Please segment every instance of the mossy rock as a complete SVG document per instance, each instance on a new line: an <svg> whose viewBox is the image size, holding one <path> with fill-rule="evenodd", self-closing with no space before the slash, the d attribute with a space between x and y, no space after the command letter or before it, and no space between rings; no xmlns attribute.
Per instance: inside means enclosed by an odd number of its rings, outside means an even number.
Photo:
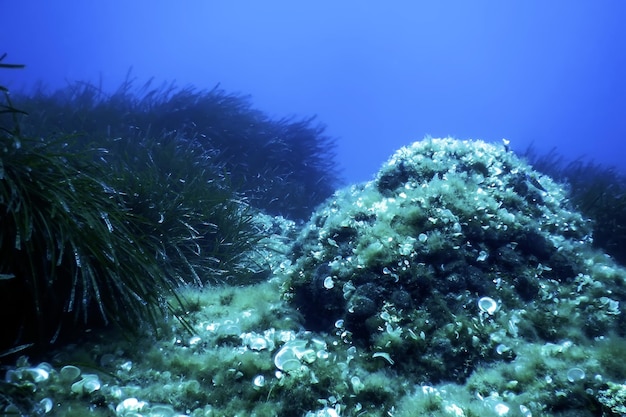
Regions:
<svg viewBox="0 0 626 417"><path fill-rule="evenodd" d="M536 172L505 147L478 141L461 141L449 138L420 141L397 151L370 182L340 190L313 214L294 245L293 269L288 278L285 297L304 314L307 329L332 333L340 326L345 340L369 351L387 354L401 373L418 374L431 383L442 380L464 381L479 364L516 358L510 347L521 341L555 342L563 339L582 340L618 331L621 314L612 294L620 287L597 272L603 264L614 266L609 259L593 258L591 224L569 204L566 191L551 179ZM495 305L495 311L482 311L477 300L484 298ZM508 345L506 356L497 346ZM583 317L582 311L594 312Z"/></svg>

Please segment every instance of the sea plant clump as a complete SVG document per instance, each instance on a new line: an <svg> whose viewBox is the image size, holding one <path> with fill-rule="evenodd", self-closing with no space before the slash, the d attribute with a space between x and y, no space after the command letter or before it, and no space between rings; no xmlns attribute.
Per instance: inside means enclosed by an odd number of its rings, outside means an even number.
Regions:
<svg viewBox="0 0 626 417"><path fill-rule="evenodd" d="M340 190L317 211L303 229L294 246L293 269L285 286L285 297L304 314L306 328L340 334L343 340L363 349L404 375L419 375L419 382L432 383L443 381L464 382L479 364L515 360L521 343L557 343L565 339L580 343L620 331L624 322L619 300L624 296L623 272L607 259L592 254L591 223L573 210L565 191L548 177L536 172L504 147L477 141L461 141L448 138L419 141L396 152L371 182Z"/></svg>
<svg viewBox="0 0 626 417"><path fill-rule="evenodd" d="M104 141L96 133L50 132L46 135L32 135L33 126L17 117L26 112L16 110L6 93L5 116L0 134L0 312L7 319L0 340L0 357L34 346L41 348L91 327L113 323L133 333L149 324L154 331L160 326L161 318L175 309L170 301L179 286L242 278L258 273L263 266L254 263L248 255L260 237L260 231L253 223L253 211L243 198L232 190L220 165L214 164L210 154L191 139L168 133L151 136L135 134Z"/></svg>
<svg viewBox="0 0 626 417"><path fill-rule="evenodd" d="M253 221L256 212L240 194L235 193L229 185L229 177L214 164L211 155L206 153L197 143L175 134L165 134L157 138L138 136L118 139L107 148L106 154L101 157L111 186L119 192L123 206L132 220L128 223L133 234L148 247L164 272L175 277L182 283L192 282L197 285L231 279L243 279L255 269L260 268L248 259L250 251L261 237L260 231Z"/></svg>
<svg viewBox="0 0 626 417"><path fill-rule="evenodd" d="M568 161L554 149L545 154L539 154L531 147L526 150L523 155L536 170L564 184L568 188L572 202L578 210L593 221L594 246L601 249L613 257L622 265L626 265L626 174L613 167L607 167L595 162L581 159Z"/></svg>
<svg viewBox="0 0 626 417"><path fill-rule="evenodd" d="M338 183L338 172L334 156L335 141L324 133L325 127L313 117L300 119L291 117L275 120L253 108L249 97L227 93L218 86L210 90L197 90L191 87L179 88L170 83L155 87L150 81L137 89L130 77L114 92L108 95L99 86L89 83L75 82L50 94L42 88L20 99L30 115L21 128L35 137L61 132L78 135L87 145L107 148L114 147L119 139L165 136L185 139L206 156L210 156L210 168L227 173L231 187L246 196L251 205L274 215L281 215L296 220L305 220L315 207L334 191Z"/></svg>

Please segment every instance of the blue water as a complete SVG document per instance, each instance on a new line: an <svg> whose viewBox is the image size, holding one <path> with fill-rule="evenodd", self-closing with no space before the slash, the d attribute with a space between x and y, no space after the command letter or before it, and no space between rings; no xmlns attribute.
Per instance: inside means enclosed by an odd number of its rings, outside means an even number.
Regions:
<svg viewBox="0 0 626 417"><path fill-rule="evenodd" d="M319 1L303 4L290 1L185 2L183 6L169 2L134 1L78 2L63 0L52 2L24 2L1 0L0 53L7 52L9 61L27 64L26 70L2 72L2 85L27 90L40 81L51 88L63 87L68 81L87 80L114 90L130 71L142 83L150 78L208 89L219 83L227 91L251 94L255 106L275 117L317 115L328 127L327 133L338 139L338 159L348 183L369 179L394 150L424 136L470 138L498 142L507 137L514 149L523 150L531 143L545 152L554 147L570 158L582 156L626 170L624 161L626 129L626 80L622 75L626 60L626 3L616 0L603 2L537 1L497 3L484 1L460 2L425 2L403 1L388 3L368 1Z"/></svg>

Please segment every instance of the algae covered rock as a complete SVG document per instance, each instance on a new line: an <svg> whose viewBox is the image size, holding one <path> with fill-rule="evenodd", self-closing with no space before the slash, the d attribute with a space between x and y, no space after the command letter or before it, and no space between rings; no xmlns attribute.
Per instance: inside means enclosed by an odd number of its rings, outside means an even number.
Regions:
<svg viewBox="0 0 626 417"><path fill-rule="evenodd" d="M419 374L419 381L464 381L479 364L516 359L516 346L523 342L557 342L563 340L584 340L616 331L623 320L613 285L624 276L613 270L607 280L597 273L600 263L612 264L607 257L591 262L591 226L569 203L565 191L548 177L540 175L506 148L480 141L462 141L447 139L427 139L398 150L370 182L340 190L313 214L294 245L293 269L286 285L286 298L303 313L306 329L339 335L347 344L354 344L403 373Z"/></svg>

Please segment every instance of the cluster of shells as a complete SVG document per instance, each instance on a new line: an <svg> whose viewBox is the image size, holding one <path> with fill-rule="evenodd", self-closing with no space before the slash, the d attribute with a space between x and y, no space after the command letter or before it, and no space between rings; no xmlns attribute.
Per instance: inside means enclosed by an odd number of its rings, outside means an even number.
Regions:
<svg viewBox="0 0 626 417"><path fill-rule="evenodd" d="M103 383L98 375L94 373L85 373L79 367L72 365L65 365L58 370L45 361L35 366L30 366L25 358L20 358L21 365L7 371L5 375L5 382L9 384L34 394L38 392L70 392L73 397L91 397L102 391L108 397L121 399L122 393L121 388ZM156 404L152 405L145 401L138 400L132 396L119 401L116 407L110 406L118 417L185 417L178 413L169 405ZM33 405L32 412L38 415L44 415L53 412L59 400L46 396ZM8 404L0 413L4 415L22 415L22 411L16 404ZM123 363L122 367L128 367L128 363Z"/></svg>

